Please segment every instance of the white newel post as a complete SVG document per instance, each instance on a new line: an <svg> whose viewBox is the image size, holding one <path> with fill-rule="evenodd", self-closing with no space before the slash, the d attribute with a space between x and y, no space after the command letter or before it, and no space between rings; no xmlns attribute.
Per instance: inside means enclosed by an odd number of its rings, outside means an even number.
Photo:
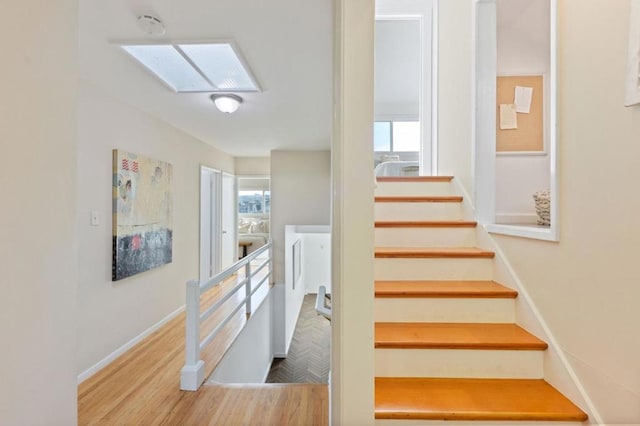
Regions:
<svg viewBox="0 0 640 426"><path fill-rule="evenodd" d="M185 354L186 362L181 371L181 390L192 391L196 391L204 381L205 369L204 361L200 360L200 341L199 337L200 314L199 310L200 298L200 285L198 280L187 281L186 290L186 347Z"/></svg>

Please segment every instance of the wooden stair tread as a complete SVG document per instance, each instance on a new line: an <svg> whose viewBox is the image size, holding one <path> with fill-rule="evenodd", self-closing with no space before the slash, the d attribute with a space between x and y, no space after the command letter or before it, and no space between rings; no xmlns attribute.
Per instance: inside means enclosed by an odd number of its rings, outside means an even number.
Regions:
<svg viewBox="0 0 640 426"><path fill-rule="evenodd" d="M450 182L453 178L453 176L387 176L383 177L381 176L376 178L378 182Z"/></svg>
<svg viewBox="0 0 640 426"><path fill-rule="evenodd" d="M375 281L375 297L378 298L516 298L518 293L513 290L493 281Z"/></svg>
<svg viewBox="0 0 640 426"><path fill-rule="evenodd" d="M544 350L548 347L546 343L515 324L459 323L394 323L382 322L375 324L375 348L437 349L488 349L511 350Z"/></svg>
<svg viewBox="0 0 640 426"><path fill-rule="evenodd" d="M462 227L469 228L473 228L477 226L477 222L473 221L453 220L455 221L439 220L433 221L375 221L375 228L458 228Z"/></svg>
<svg viewBox="0 0 640 426"><path fill-rule="evenodd" d="M453 180L454 176L379 176L375 179L379 182L449 182Z"/></svg>
<svg viewBox="0 0 640 426"><path fill-rule="evenodd" d="M581 422L587 420L587 415L548 383L543 380L515 379L464 379L430 378L375 378L375 419L437 420L482 420L497 421L501 420L524 421L570 421Z"/></svg>
<svg viewBox="0 0 640 426"><path fill-rule="evenodd" d="M375 258L492 258L496 255L494 252L474 247L377 247L375 250Z"/></svg>
<svg viewBox="0 0 640 426"><path fill-rule="evenodd" d="M375 196L375 202L392 202L396 203L401 202L420 202L443 203L458 203L462 202L463 198L462 196Z"/></svg>

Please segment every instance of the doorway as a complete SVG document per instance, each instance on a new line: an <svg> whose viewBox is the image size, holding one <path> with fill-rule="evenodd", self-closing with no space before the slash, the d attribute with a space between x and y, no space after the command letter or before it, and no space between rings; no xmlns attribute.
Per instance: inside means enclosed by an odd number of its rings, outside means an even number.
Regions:
<svg viewBox="0 0 640 426"><path fill-rule="evenodd" d="M205 281L216 274L232 265L237 257L236 228L236 183L233 175L203 166L201 166L200 183L200 281Z"/></svg>
<svg viewBox="0 0 640 426"><path fill-rule="evenodd" d="M436 102L435 93L437 73L436 68L436 29L434 9L434 1L410 0L401 3L387 0L376 0L374 87L374 165L376 176L404 176L437 174L436 136Z"/></svg>

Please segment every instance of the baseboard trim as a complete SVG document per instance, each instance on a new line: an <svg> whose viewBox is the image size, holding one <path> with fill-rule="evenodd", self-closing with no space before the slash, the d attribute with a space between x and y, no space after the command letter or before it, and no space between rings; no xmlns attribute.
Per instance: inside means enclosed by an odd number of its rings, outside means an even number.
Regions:
<svg viewBox="0 0 640 426"><path fill-rule="evenodd" d="M110 354L88 369L78 375L77 383L80 384L94 375L107 366L117 358L131 348L156 331L168 322L176 317L185 310L185 305L183 305L140 334L135 337L120 347Z"/></svg>

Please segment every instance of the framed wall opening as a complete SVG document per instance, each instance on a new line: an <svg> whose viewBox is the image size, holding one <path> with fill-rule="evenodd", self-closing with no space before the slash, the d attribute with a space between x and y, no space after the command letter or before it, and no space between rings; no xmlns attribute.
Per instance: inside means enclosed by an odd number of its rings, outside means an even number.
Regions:
<svg viewBox="0 0 640 426"><path fill-rule="evenodd" d="M474 161L476 212L478 219L489 232L558 242L559 201L557 163L557 0L475 0L475 72ZM499 93L501 80L508 77L522 80L522 87L533 86L532 78L540 79L543 83L532 94L544 99L543 108L539 113L538 123L542 144L535 145L535 149L525 150L497 148L500 142L499 133L513 132L528 135L524 125L519 129L501 130L499 107L503 102L517 101L515 93L506 100L504 93ZM550 196L549 225L539 225L534 193L542 200L545 192ZM513 41L520 36L533 46L527 55L523 46ZM529 19L530 28L524 28L516 22L520 19ZM517 114L524 123L531 118L530 112ZM547 20L536 23L534 18ZM505 39L514 45L506 45Z"/></svg>

